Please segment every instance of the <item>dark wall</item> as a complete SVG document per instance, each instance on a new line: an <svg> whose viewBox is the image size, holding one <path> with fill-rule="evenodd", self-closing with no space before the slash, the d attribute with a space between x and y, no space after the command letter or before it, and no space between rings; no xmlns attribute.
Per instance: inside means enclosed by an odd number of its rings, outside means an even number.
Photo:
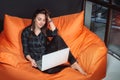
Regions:
<svg viewBox="0 0 120 80"><path fill-rule="evenodd" d="M53 14L50 16L54 17L58 16L63 15L74 13L79 12L82 10L82 4L83 0L0 0L0 30L3 29L2 26L3 21L4 17L4 14L7 14L20 17L27 18L31 18L33 12L38 8L46 8Z"/></svg>
<svg viewBox="0 0 120 80"><path fill-rule="evenodd" d="M120 6L120 0L113 0L115 4L118 4L116 5Z"/></svg>

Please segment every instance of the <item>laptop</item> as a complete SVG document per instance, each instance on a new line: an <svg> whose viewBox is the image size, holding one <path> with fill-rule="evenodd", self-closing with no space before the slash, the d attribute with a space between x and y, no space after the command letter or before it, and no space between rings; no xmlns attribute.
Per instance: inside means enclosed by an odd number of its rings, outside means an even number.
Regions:
<svg viewBox="0 0 120 80"><path fill-rule="evenodd" d="M36 61L38 67L41 71L45 71L46 70L57 66L65 63L68 61L69 52L69 48L65 48L60 50L47 54L42 56L42 60L40 60Z"/></svg>

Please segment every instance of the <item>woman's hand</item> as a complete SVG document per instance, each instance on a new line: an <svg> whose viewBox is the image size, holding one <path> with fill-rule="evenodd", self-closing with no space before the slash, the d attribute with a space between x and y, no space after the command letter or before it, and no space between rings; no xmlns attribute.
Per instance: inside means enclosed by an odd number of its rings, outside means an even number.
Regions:
<svg viewBox="0 0 120 80"><path fill-rule="evenodd" d="M48 22L52 21L49 15L48 16Z"/></svg>
<svg viewBox="0 0 120 80"><path fill-rule="evenodd" d="M35 67L37 67L37 65L34 59L33 59L30 61L32 66Z"/></svg>
<svg viewBox="0 0 120 80"><path fill-rule="evenodd" d="M27 55L26 57L31 63L31 64L33 67L37 67L37 65L34 59L32 59L30 55Z"/></svg>
<svg viewBox="0 0 120 80"><path fill-rule="evenodd" d="M48 14L48 22L50 25L51 30L54 31L56 28L52 20Z"/></svg>

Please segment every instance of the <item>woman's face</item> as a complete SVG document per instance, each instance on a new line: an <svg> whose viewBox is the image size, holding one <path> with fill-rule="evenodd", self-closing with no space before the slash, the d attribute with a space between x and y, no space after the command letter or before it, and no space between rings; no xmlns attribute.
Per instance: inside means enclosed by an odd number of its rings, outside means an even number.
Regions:
<svg viewBox="0 0 120 80"><path fill-rule="evenodd" d="M38 14L34 20L35 22L35 28L42 28L45 24L46 23L45 14Z"/></svg>

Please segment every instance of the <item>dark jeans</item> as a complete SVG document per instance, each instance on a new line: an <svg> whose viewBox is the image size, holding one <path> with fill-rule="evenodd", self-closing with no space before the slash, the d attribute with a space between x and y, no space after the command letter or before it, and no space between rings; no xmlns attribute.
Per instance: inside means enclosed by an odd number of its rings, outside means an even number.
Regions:
<svg viewBox="0 0 120 80"><path fill-rule="evenodd" d="M62 38L58 35L56 37L55 35L47 47L47 53L53 52L58 50L63 49L68 47ZM50 74L51 74L59 72L63 69L69 66L67 65L61 65L56 67L43 71ZM69 56L68 61L71 65L72 64L75 62L76 62L76 60L72 54L70 53L72 52L69 52Z"/></svg>

